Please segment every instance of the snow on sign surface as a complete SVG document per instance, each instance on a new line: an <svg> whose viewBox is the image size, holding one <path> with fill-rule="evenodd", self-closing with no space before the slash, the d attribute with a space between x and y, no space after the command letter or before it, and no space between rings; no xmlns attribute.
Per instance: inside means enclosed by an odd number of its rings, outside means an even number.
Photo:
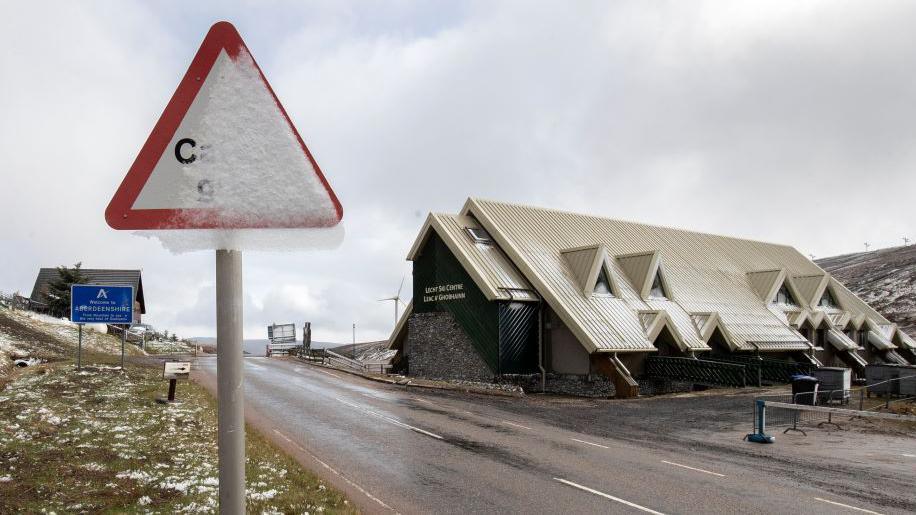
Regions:
<svg viewBox="0 0 916 515"><path fill-rule="evenodd" d="M342 207L235 28L227 22L220 22L211 27L182 81L106 210L106 221L114 229L217 229L306 228L335 226L342 219Z"/></svg>

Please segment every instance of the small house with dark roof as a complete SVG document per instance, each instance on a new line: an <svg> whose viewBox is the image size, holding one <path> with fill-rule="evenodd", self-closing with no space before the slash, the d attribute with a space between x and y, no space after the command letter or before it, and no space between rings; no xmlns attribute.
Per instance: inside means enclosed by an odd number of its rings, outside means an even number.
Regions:
<svg viewBox="0 0 916 515"><path fill-rule="evenodd" d="M146 313L141 270L109 269L91 269L81 268L80 272L87 280L86 284L93 284L111 286L132 286L134 293L134 323L141 323L142 315ZM46 303L45 295L48 291L49 283L55 280L58 276L57 268L41 268L35 281L30 298L32 302L39 304Z"/></svg>

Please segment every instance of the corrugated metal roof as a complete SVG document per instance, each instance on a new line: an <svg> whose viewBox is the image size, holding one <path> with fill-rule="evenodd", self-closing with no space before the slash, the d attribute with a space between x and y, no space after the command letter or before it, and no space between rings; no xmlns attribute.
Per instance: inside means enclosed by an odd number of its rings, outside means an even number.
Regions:
<svg viewBox="0 0 916 515"><path fill-rule="evenodd" d="M712 315L713 314L707 313L703 313L701 314L695 313L691 314L691 318L694 324L697 329L701 334L703 333L707 323Z"/></svg>
<svg viewBox="0 0 916 515"><path fill-rule="evenodd" d="M830 319L833 326L843 328L847 325L851 318L850 312L842 311L835 311L831 312L827 312L827 315Z"/></svg>
<svg viewBox="0 0 916 515"><path fill-rule="evenodd" d="M838 350L842 351L849 350L854 350L858 349L858 344L852 340L845 334L841 331L835 328L828 329L827 336L828 342Z"/></svg>
<svg viewBox="0 0 916 515"><path fill-rule="evenodd" d="M911 364L907 360L894 350L889 350L884 353L885 360L892 364L902 365L906 366Z"/></svg>
<svg viewBox="0 0 916 515"><path fill-rule="evenodd" d="M595 261L599 254L599 246L595 245L588 247L564 250L560 252L566 259L571 273L584 293L588 293L589 279Z"/></svg>
<svg viewBox="0 0 916 515"><path fill-rule="evenodd" d="M430 214L407 259L413 260L426 240L430 230L435 230L469 274L488 300L538 301L538 297L531 285L500 249L496 242L484 243L475 241L467 230L469 228L481 228L480 224L472 217L459 215L437 214Z"/></svg>
<svg viewBox="0 0 916 515"><path fill-rule="evenodd" d="M870 319L879 324L889 324L889 321L870 306L854 294L839 281L831 276L829 284L831 290L842 309L849 312L857 325L861 326L865 319Z"/></svg>
<svg viewBox="0 0 916 515"><path fill-rule="evenodd" d="M141 270L117 269L93 269L81 268L80 272L87 280L86 284L93 284L111 286L132 286L134 290L134 301L139 303L141 314L146 314L142 283ZM37 302L46 303L44 296L48 291L48 284L59 277L58 268L41 268L36 278L30 298Z"/></svg>
<svg viewBox="0 0 916 515"><path fill-rule="evenodd" d="M407 335L408 321L412 313L413 305L412 300L405 308L404 312L399 319L394 329L389 338L387 346L388 349L401 350Z"/></svg>
<svg viewBox="0 0 916 515"><path fill-rule="evenodd" d="M770 302L773 296L781 285L785 277L785 271L781 269L773 270L748 272L747 276L750 283L761 299L766 302Z"/></svg>
<svg viewBox="0 0 916 515"><path fill-rule="evenodd" d="M906 333L898 329L895 335L895 338L900 347L912 349L916 349L916 341Z"/></svg>
<svg viewBox="0 0 916 515"><path fill-rule="evenodd" d="M640 321L642 324L647 334L649 333L655 321L659 316L660 313L657 311L640 311L639 314Z"/></svg>
<svg viewBox="0 0 916 515"><path fill-rule="evenodd" d="M646 298L648 294L648 289L651 285L650 281L654 278L654 274L657 270L657 251L653 251L627 255L618 255L616 259L625 275L641 298Z"/></svg>
<svg viewBox="0 0 916 515"><path fill-rule="evenodd" d="M855 361L862 367L866 367L868 364L866 360L858 354L856 350L848 350L847 355Z"/></svg>
<svg viewBox="0 0 916 515"><path fill-rule="evenodd" d="M805 351L810 350L811 345L804 342L797 341L791 342L775 341L777 342L750 342L750 346L754 346L755 350L769 352L792 351Z"/></svg>
<svg viewBox="0 0 916 515"><path fill-rule="evenodd" d="M699 332L696 328L690 315L676 302L666 299L650 299L645 302L652 308L659 310L673 326L672 334L674 333L685 351L691 350L696 351L710 350L710 348L700 336Z"/></svg>
<svg viewBox="0 0 916 515"><path fill-rule="evenodd" d="M793 281L802 297L799 301L805 303L806 307L810 307L817 303L820 299L819 293L823 293L821 286L828 279L825 273L814 274L801 276L793 276Z"/></svg>
<svg viewBox="0 0 916 515"><path fill-rule="evenodd" d="M793 326L799 328L807 321L809 320L809 316L807 310L800 310L796 311L787 311L786 313L789 323Z"/></svg>
<svg viewBox="0 0 916 515"><path fill-rule="evenodd" d="M690 313L718 313L719 322L737 348L751 350L757 345L810 348L803 337L788 325L785 315L771 311L751 283L747 273L784 269L789 276L802 278L826 275L823 271L792 247L531 207L469 198L463 210L481 223L511 260L589 351L653 351L638 312L664 309L685 340L702 341ZM615 298L585 296L568 271L570 266L560 252L567 249L602 245L610 256L620 256L608 262L609 271L616 281L620 294ZM671 299L670 306L660 306L655 299L645 300L641 290L645 288L653 257L657 259Z"/></svg>
<svg viewBox="0 0 916 515"><path fill-rule="evenodd" d="M887 350L896 348L896 346L885 336L879 332L874 330L868 330L868 341L876 348L880 350Z"/></svg>

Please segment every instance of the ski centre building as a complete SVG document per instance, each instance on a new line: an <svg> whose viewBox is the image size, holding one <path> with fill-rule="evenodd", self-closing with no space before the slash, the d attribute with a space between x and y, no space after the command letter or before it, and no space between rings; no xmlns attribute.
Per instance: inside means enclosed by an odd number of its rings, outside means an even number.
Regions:
<svg viewBox="0 0 916 515"><path fill-rule="evenodd" d="M520 205L469 198L458 215L430 213L407 256L413 263L413 299L390 337L389 348L397 350L394 368L418 377L491 381L499 377L529 376L530 380L574 380L611 384L618 397L634 396L654 378L694 382L708 375L727 377L738 363L754 360L790 368L794 362L808 367L845 366L861 376L867 363L916 364L916 342L794 247Z"/></svg>

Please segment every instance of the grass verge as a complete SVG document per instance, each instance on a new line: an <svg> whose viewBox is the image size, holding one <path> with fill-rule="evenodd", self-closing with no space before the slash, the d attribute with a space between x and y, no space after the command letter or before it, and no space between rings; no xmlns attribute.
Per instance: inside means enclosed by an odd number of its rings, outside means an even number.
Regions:
<svg viewBox="0 0 916 515"><path fill-rule="evenodd" d="M158 368L130 365L123 371L102 361L116 361L95 355L95 364L78 373L71 363L60 362L27 369L13 378L0 393L0 513L27 512L209 513L217 510L218 495L215 399L202 387L190 381L178 384L178 404L156 404L155 397L164 395L167 387ZM342 495L287 456L256 432L249 428L247 442L248 513L352 513L356 511Z"/></svg>

